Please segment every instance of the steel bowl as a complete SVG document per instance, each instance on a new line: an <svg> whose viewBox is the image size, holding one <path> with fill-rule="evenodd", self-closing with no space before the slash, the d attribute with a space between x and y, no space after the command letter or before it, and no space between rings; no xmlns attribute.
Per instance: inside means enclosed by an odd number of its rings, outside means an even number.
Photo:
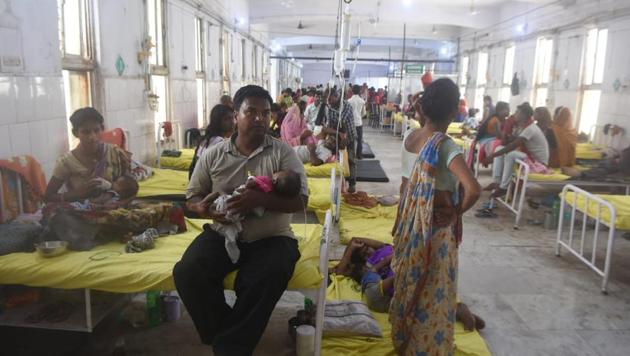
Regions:
<svg viewBox="0 0 630 356"><path fill-rule="evenodd" d="M67 251L68 241L45 241L47 242L35 243L35 247L39 254L43 257L53 257L61 255Z"/></svg>

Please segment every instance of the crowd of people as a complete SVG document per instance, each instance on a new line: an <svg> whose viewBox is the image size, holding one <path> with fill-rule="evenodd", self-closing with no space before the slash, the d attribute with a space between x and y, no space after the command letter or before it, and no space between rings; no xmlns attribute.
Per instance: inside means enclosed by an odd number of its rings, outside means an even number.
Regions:
<svg viewBox="0 0 630 356"><path fill-rule="evenodd" d="M188 248L173 271L176 286L204 343L211 344L218 355L249 355L260 338L275 304L286 287L300 254L290 226L290 214L304 209L309 199L304 164L320 165L334 160L346 150L349 164L348 192L356 190L356 165L362 154L362 127L371 103L384 103L387 91L352 85L349 89L314 87L304 91L287 89L274 101L266 90L257 86L245 86L232 97L225 95L211 111L209 124L197 145L189 174L189 184L186 197L189 211L214 221ZM481 192L468 158L446 133L451 122L459 120L476 133L481 163L493 165L493 183L485 188L499 194L508 187L516 159L526 160L534 171L574 166L577 138L569 108L558 107L553 115L544 107L533 109L529 103L522 103L512 115L508 104L485 97L482 120L476 121L477 110L466 108L455 83L448 79L439 79L425 86L424 93L409 96L403 111L421 123L420 128L408 130L403 140L401 197L397 217L392 228L393 246L366 240L353 240L339 265L332 271L352 277L360 283L371 307L379 311L389 311L394 345L399 353L451 354L454 350L454 323L456 318L478 327L484 322L457 301L457 249L462 236L462 214L475 204ZM72 132L81 142L76 148L59 159L46 193L47 202L80 202L103 194L103 180L112 183L106 198L128 199L138 191L123 179L130 171L130 159L123 150L100 141L105 119L93 108L83 108L71 115ZM240 271L235 285L239 300L234 307L226 306L223 292L223 277L237 267ZM249 216L256 208L261 210L257 217Z"/></svg>

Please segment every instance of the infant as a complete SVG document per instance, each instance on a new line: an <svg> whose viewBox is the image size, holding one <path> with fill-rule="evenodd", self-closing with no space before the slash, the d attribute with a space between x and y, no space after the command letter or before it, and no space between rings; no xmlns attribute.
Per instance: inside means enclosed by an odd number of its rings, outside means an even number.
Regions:
<svg viewBox="0 0 630 356"><path fill-rule="evenodd" d="M139 189L137 181L132 176L121 176L112 183L110 183L100 178L96 178L101 182L100 188L103 192L97 196L83 201L84 202L75 202L70 204L77 210L92 210L97 207L127 199L132 198L136 195Z"/></svg>
<svg viewBox="0 0 630 356"><path fill-rule="evenodd" d="M243 229L241 222L245 218L227 210L227 201L231 198L239 195L248 189L257 189L265 193L273 192L278 196L284 198L291 198L295 197L300 193L301 187L301 179L298 173L291 171L279 171L271 177L265 176L249 176L244 184L235 189L231 195L222 195L218 197L214 203L216 211L220 213L226 213L225 217L229 224L225 224L216 222L211 225L212 229L225 237L225 247L229 257L233 263L237 262L240 256L240 251L237 245L237 239L238 235ZM253 216L260 217L264 215L264 207L257 207L252 212Z"/></svg>

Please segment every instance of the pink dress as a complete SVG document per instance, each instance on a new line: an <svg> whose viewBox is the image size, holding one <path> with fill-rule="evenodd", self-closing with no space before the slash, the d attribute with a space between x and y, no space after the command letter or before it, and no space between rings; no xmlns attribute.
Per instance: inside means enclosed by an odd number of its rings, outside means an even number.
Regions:
<svg viewBox="0 0 630 356"><path fill-rule="evenodd" d="M287 113L281 125L281 137L283 141L293 147L302 145L300 137L305 130L308 130L308 126L306 122L302 117L298 106L294 104ZM316 144L317 142L314 136L310 135L304 144Z"/></svg>

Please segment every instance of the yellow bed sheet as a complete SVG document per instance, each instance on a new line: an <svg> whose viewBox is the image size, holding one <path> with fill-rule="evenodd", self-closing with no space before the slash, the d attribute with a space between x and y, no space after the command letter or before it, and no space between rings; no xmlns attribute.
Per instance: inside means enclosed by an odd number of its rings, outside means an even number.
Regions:
<svg viewBox="0 0 630 356"><path fill-rule="evenodd" d="M182 154L178 157L168 157L160 156L160 163L161 167L166 168L181 170L188 170L192 162L194 155L194 149L181 149Z"/></svg>
<svg viewBox="0 0 630 356"><path fill-rule="evenodd" d="M185 195L188 183L188 172L169 169L158 169L156 168L152 177L146 180L139 182L139 188L138 197L147 197L165 195L176 195L178 194ZM309 193L308 210L317 211L324 211L330 208L331 204L330 182L330 178L308 178Z"/></svg>
<svg viewBox="0 0 630 356"><path fill-rule="evenodd" d="M615 228L622 230L630 230L630 196L614 195L596 195L599 197L611 203L616 209L616 214ZM598 204L590 199L587 214L594 219L598 214ZM610 225L611 223L611 211L606 208L601 208L601 217L603 221ZM584 196L578 196L577 203L577 207L584 210L586 202ZM566 201L569 205L573 205L575 192L567 192L566 197Z"/></svg>
<svg viewBox="0 0 630 356"><path fill-rule="evenodd" d="M462 134L463 130L462 132L463 124L461 123L450 123L447 129L447 134L449 134L453 135L453 134L457 135Z"/></svg>
<svg viewBox="0 0 630 356"><path fill-rule="evenodd" d="M188 183L188 172L179 170L153 168L153 176L143 181L139 182L139 190L137 196L142 197L162 195L185 194Z"/></svg>
<svg viewBox="0 0 630 356"><path fill-rule="evenodd" d="M397 206L391 206L387 207L379 205L371 209L354 206L342 202L341 209L339 227L341 243L348 244L352 237L366 237L386 243L393 244L393 238L391 235L391 231L396 218Z"/></svg>
<svg viewBox="0 0 630 356"><path fill-rule="evenodd" d="M37 253L15 253L0 257L0 284L21 284L30 286L75 289L85 288L118 293L131 293L149 290L175 290L172 273L173 265L179 261L186 248L201 231L208 220L189 219L187 222L188 232L181 234L163 237L157 240L155 248L141 253L124 253L124 244L114 242L96 247L90 251L79 252L75 251L53 258L40 257ZM295 269L293 277L289 283L290 289L313 289L318 287L322 279L319 269L319 251L322 226L309 224L307 225L292 225L294 231L299 238L299 245L302 256ZM236 272L226 277L226 287L232 287Z"/></svg>
<svg viewBox="0 0 630 356"><path fill-rule="evenodd" d="M391 325L388 320L388 314L384 313L373 313L373 315L381 327L383 334L383 338L365 337L326 337L323 339L322 350L322 355L367 356L395 356L391 338ZM459 356L489 356L491 354L484 340L478 332L468 332L464 330L462 323L456 323L455 328L455 342L457 349L454 355ZM327 291L327 300L362 300L362 295L355 282L349 278L336 275Z"/></svg>
<svg viewBox="0 0 630 356"><path fill-rule="evenodd" d="M578 143L576 147L576 159L593 160L599 160L603 159L606 151L606 148L602 146L586 143Z"/></svg>

